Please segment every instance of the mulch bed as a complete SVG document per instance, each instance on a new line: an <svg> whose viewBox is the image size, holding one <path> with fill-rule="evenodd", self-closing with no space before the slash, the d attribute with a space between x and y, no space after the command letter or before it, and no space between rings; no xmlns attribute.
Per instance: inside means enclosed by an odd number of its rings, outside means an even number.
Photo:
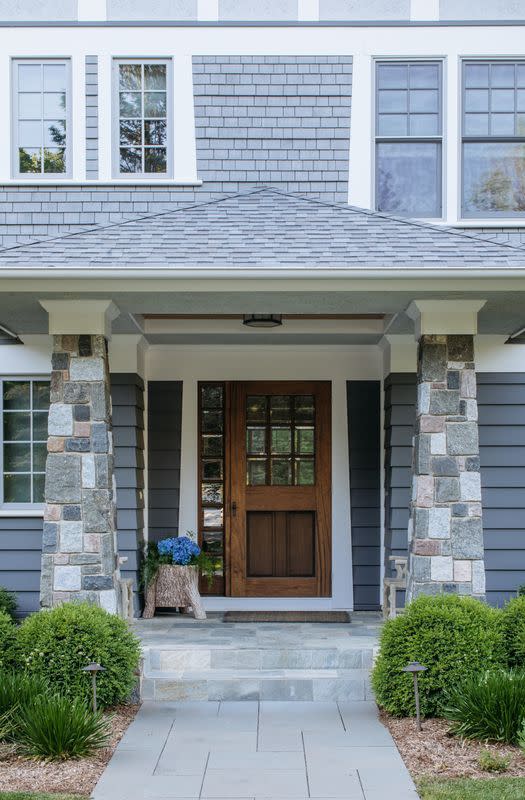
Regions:
<svg viewBox="0 0 525 800"><path fill-rule="evenodd" d="M29 760L16 755L7 745L0 749L0 791L22 792L26 791L68 794L85 796L89 797L117 745L139 709L139 705L122 705L109 710L112 716L110 745L97 751L93 756L84 759L46 763Z"/></svg>
<svg viewBox="0 0 525 800"><path fill-rule="evenodd" d="M525 777L525 755L518 747L491 743L483 743L465 740L449 735L449 725L444 719L428 719L423 722L423 732L417 733L414 718L393 718L382 711L381 719L392 735L403 759L413 777L418 780L423 777L434 778L456 778L460 777L477 778L495 777L496 773L489 773L481 769L478 762L481 752L487 750L499 756L510 758L509 768L502 774L506 776Z"/></svg>

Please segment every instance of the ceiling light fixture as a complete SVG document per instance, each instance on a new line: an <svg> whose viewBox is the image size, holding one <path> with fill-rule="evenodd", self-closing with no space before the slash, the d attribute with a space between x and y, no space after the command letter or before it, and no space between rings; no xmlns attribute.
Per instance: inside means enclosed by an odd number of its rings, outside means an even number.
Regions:
<svg viewBox="0 0 525 800"><path fill-rule="evenodd" d="M278 314L249 314L243 316L243 325L250 327L263 328L270 328L277 327L282 325L282 315Z"/></svg>

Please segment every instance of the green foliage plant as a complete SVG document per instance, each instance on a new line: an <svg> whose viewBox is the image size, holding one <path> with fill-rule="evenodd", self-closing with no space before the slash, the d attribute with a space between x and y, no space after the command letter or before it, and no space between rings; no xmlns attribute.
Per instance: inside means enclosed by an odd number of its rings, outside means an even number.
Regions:
<svg viewBox="0 0 525 800"><path fill-rule="evenodd" d="M507 603L502 610L502 621L508 665L511 667L525 667L525 595L520 595Z"/></svg>
<svg viewBox="0 0 525 800"><path fill-rule="evenodd" d="M3 734L0 730L0 739L15 739L17 734L20 720L19 712L20 708L31 704L36 697L47 692L47 683L42 677L30 675L21 671L1 671L0 676L0 719L4 720Z"/></svg>
<svg viewBox="0 0 525 800"><path fill-rule="evenodd" d="M19 659L19 651L17 635L17 629L11 617L4 611L0 609L0 670L8 670L15 667L18 663Z"/></svg>
<svg viewBox="0 0 525 800"><path fill-rule="evenodd" d="M23 706L20 711L20 729L17 737L25 754L36 759L47 761L74 759L89 756L97 749L106 746L109 738L109 727L107 721L100 712L93 713L84 701L79 698L72 699L55 694L45 694L34 698L31 704Z"/></svg>
<svg viewBox="0 0 525 800"><path fill-rule="evenodd" d="M525 715L525 670L513 670L495 669L476 675L471 675L450 689L446 701L444 713L451 724L451 732L463 738L517 744Z"/></svg>
<svg viewBox="0 0 525 800"><path fill-rule="evenodd" d="M17 607L17 603L15 594L0 586L0 611L4 612L13 619Z"/></svg>
<svg viewBox="0 0 525 800"><path fill-rule="evenodd" d="M416 713L412 677L401 671L410 661L420 661L428 670L419 676L421 711L424 716L442 716L446 692L470 675L475 675L491 667L505 667L505 655L500 613L477 599L444 594L435 596L422 596L411 602L403 614L385 623L380 637L380 652L373 670L372 683L378 704L394 716L410 716Z"/></svg>
<svg viewBox="0 0 525 800"><path fill-rule="evenodd" d="M84 603L67 603L48 611L41 611L26 618L19 628L18 635L20 646L22 667L28 674L44 677L52 691L71 699L78 697L89 702L91 695L91 677L81 669L92 661L100 663L105 669L97 677L97 695L100 706L110 706L128 699L134 687L136 679L135 674L140 659L140 646L138 640L129 629L125 621L99 607Z"/></svg>
<svg viewBox="0 0 525 800"><path fill-rule="evenodd" d="M172 539L166 539L159 542L148 542L144 554L141 565L139 582L142 589L146 589L154 580L161 565L173 565L174 562L171 554L159 552L158 545L164 542L172 541ZM198 568L202 574L207 579L208 587L212 585L215 569L214 563L207 553L203 551L197 546L199 553L192 556L188 566L193 566Z"/></svg>
<svg viewBox="0 0 525 800"><path fill-rule="evenodd" d="M484 771L494 773L499 773L506 772L510 765L511 757L505 757L486 749L481 752L478 759L479 767Z"/></svg>

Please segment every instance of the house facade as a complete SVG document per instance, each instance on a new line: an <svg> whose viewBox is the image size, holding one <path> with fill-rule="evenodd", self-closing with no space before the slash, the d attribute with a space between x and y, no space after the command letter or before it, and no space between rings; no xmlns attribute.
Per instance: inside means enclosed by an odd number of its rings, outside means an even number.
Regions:
<svg viewBox="0 0 525 800"><path fill-rule="evenodd" d="M136 613L141 611L137 580L144 543L192 531L215 562L213 586L202 586L207 609L378 610L391 555L409 555L408 596L446 591L504 603L525 579L525 3L484 0L166 0L123 2L119 0L0 0L0 89L5 114L0 125L0 386L3 443L0 500L0 585L17 592L21 614L79 597L118 611L123 578L133 581Z"/></svg>

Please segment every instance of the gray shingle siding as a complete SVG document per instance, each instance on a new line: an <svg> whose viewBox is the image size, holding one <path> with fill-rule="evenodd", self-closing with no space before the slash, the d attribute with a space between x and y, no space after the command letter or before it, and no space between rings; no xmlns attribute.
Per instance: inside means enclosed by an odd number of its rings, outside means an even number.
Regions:
<svg viewBox="0 0 525 800"><path fill-rule="evenodd" d="M516 592L517 587L525 582L525 373L478 373L478 393L479 427L487 592L487 599L493 605L500 605ZM412 433L415 416L416 376L412 374L391 374L385 382L385 556L392 554L406 554L408 514L411 481Z"/></svg>
<svg viewBox="0 0 525 800"><path fill-rule="evenodd" d="M41 566L41 548L43 519L38 517L19 518L2 517L0 521L0 585L11 591L16 593L18 605L17 614L22 616L39 609L40 572Z"/></svg>
<svg viewBox="0 0 525 800"><path fill-rule="evenodd" d="M500 605L515 593L518 586L525 583L525 373L479 373L478 378L478 407L480 430L480 448L486 569L487 573L487 598L491 604Z"/></svg>
<svg viewBox="0 0 525 800"><path fill-rule="evenodd" d="M86 73L85 77L86 113L86 177L90 180L94 180L98 178L98 126L99 122L98 117L98 56L86 56L85 61L85 69Z"/></svg>
<svg viewBox="0 0 525 800"><path fill-rule="evenodd" d="M385 556L385 575L391 575L391 567L388 557L392 555L407 555L407 533L411 484L412 441L414 429L416 396L417 392L415 374L392 373L384 381L384 446L385 492L384 496L385 514L384 552ZM403 602L403 594L399 593L399 601Z"/></svg>
<svg viewBox="0 0 525 800"><path fill-rule="evenodd" d="M350 498L352 529L352 550L354 610L375 610L379 608L380 561L381 543L380 499L380 381L347 381L347 403L349 442Z"/></svg>
<svg viewBox="0 0 525 800"><path fill-rule="evenodd" d="M150 541L157 541L165 536L176 535L178 531L180 476L182 409L182 381L149 381L148 386L148 537Z"/></svg>
<svg viewBox="0 0 525 800"><path fill-rule="evenodd" d="M128 559L121 567L122 578L130 578L134 581L135 597L135 610L139 611L139 601L137 593L138 572L144 536L144 382L137 374L111 374L111 386L115 471L117 487L117 535L119 555Z"/></svg>
<svg viewBox="0 0 525 800"><path fill-rule="evenodd" d="M193 56L194 95L198 174L206 183L220 181L228 184L231 191L258 183L277 185L286 191L304 193L326 200L346 201L348 193L348 170L352 81L352 58L348 56Z"/></svg>

